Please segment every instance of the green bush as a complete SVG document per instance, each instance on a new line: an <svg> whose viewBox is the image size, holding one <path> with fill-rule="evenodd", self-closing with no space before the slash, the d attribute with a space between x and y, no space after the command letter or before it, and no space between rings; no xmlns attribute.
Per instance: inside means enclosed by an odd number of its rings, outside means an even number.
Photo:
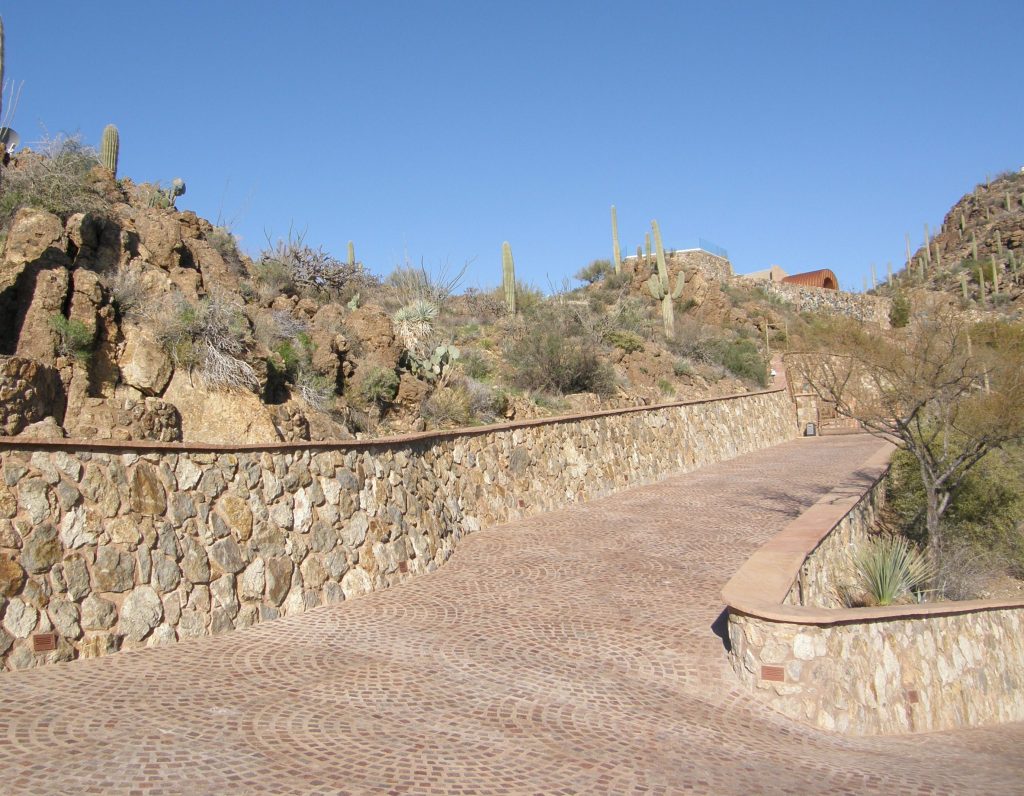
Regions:
<svg viewBox="0 0 1024 796"><path fill-rule="evenodd" d="M466 375L477 380L486 380L491 376L492 370L492 366L490 360L477 349L468 349L463 352L459 360Z"/></svg>
<svg viewBox="0 0 1024 796"><path fill-rule="evenodd" d="M763 387L767 386L768 375L765 362L755 343L748 339L740 339L731 342L725 348L722 355L721 364L734 374L742 378L754 381Z"/></svg>
<svg viewBox="0 0 1024 796"><path fill-rule="evenodd" d="M393 401L397 395L399 386L399 378L395 371L382 367L375 367L360 381L356 392L358 397L364 404L383 406Z"/></svg>
<svg viewBox="0 0 1024 796"><path fill-rule="evenodd" d="M590 284L600 281L611 273L615 273L611 261L599 259L593 261L575 274L575 278L580 281Z"/></svg>
<svg viewBox="0 0 1024 796"><path fill-rule="evenodd" d="M958 489L953 493L950 506L941 522L947 529L945 537L978 553L989 557L1004 570L1018 577L1024 576L1024 451L1019 444L990 453L969 471ZM925 523L926 499L917 459L907 451L899 450L894 454L886 486L885 520L888 524L909 538L922 544L928 541Z"/></svg>
<svg viewBox="0 0 1024 796"><path fill-rule="evenodd" d="M911 305L908 297L903 292L898 292L893 297L889 315L889 319L890 325L894 328L905 328L909 322L911 313Z"/></svg>
<svg viewBox="0 0 1024 796"><path fill-rule="evenodd" d="M58 313L51 316L49 320L50 327L58 334L58 353L63 356L72 357L81 362L86 362L90 359L94 342L93 333L81 321L68 319L63 315Z"/></svg>
<svg viewBox="0 0 1024 796"><path fill-rule="evenodd" d="M644 350L644 341L640 336L632 332L619 329L614 329L605 333L604 338L607 343L623 350L628 353Z"/></svg>
<svg viewBox="0 0 1024 796"><path fill-rule="evenodd" d="M673 372L677 377L690 376L694 375L694 369L691 363L685 359L678 359L673 365Z"/></svg>
<svg viewBox="0 0 1024 796"><path fill-rule="evenodd" d="M551 306L542 311L538 311L521 338L515 341L507 350L507 361L511 363L513 384L525 389L561 394L587 392L608 395L614 392L616 385L614 374L609 365L601 360L597 341L583 331L577 320L565 313L561 307Z"/></svg>

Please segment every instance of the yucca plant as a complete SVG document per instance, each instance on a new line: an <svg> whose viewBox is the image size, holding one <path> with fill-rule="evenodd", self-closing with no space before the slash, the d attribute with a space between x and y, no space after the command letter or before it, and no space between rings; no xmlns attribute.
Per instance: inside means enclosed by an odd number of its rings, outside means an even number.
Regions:
<svg viewBox="0 0 1024 796"><path fill-rule="evenodd" d="M864 594L867 602L880 606L889 605L914 597L922 592L927 584L935 578L936 572L935 564L902 536L886 536L873 540L854 555L852 563L858 587Z"/></svg>

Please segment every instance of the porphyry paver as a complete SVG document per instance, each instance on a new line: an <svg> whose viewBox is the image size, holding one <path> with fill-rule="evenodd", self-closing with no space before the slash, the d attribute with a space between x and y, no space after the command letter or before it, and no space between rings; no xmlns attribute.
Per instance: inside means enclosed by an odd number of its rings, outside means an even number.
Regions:
<svg viewBox="0 0 1024 796"><path fill-rule="evenodd" d="M720 587L755 548L821 495L850 476L878 444L871 437L844 436L794 442L572 508L478 532L462 540L454 558L440 570L390 590L217 637L34 670L0 674L0 793L224 793L558 794L579 793L1010 793L1022 791L1024 724L895 738L849 738L831 735L779 717L738 688L720 640Z"/></svg>

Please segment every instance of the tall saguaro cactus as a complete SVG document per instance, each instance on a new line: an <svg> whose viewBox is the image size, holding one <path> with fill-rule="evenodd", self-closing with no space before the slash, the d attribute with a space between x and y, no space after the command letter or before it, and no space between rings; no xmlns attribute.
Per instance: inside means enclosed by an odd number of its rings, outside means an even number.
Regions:
<svg viewBox="0 0 1024 796"><path fill-rule="evenodd" d="M116 178L117 174L119 151L119 133L117 128L114 124L109 124L103 129L101 144L101 161L103 166Z"/></svg>
<svg viewBox="0 0 1024 796"><path fill-rule="evenodd" d="M354 242L350 240L348 243L348 266L355 266L355 255Z"/></svg>
<svg viewBox="0 0 1024 796"><path fill-rule="evenodd" d="M516 285L514 261L510 244L506 241L502 246L503 285L506 303L509 313L514 315L516 311Z"/></svg>
<svg viewBox="0 0 1024 796"><path fill-rule="evenodd" d="M678 273L675 289L670 291L670 282L658 222L654 219L652 226L656 251L658 273L653 275L646 283L649 291L654 299L661 302L665 336L670 339L674 337L674 307L673 303L682 293L684 286L684 275L682 271Z"/></svg>
<svg viewBox="0 0 1024 796"><path fill-rule="evenodd" d="M621 273L622 265L619 241L618 232L616 207L612 204L611 209L611 219L613 247L613 258L615 273L617 274Z"/></svg>

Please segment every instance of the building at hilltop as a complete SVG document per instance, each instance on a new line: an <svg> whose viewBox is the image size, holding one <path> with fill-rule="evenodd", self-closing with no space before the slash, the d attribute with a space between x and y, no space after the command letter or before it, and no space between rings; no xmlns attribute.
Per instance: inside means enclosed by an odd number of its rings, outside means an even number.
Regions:
<svg viewBox="0 0 1024 796"><path fill-rule="evenodd" d="M742 278L754 281L791 284L830 290L839 290L839 283L836 274L830 269L822 269L790 275L777 265L773 265L769 268L743 275Z"/></svg>

